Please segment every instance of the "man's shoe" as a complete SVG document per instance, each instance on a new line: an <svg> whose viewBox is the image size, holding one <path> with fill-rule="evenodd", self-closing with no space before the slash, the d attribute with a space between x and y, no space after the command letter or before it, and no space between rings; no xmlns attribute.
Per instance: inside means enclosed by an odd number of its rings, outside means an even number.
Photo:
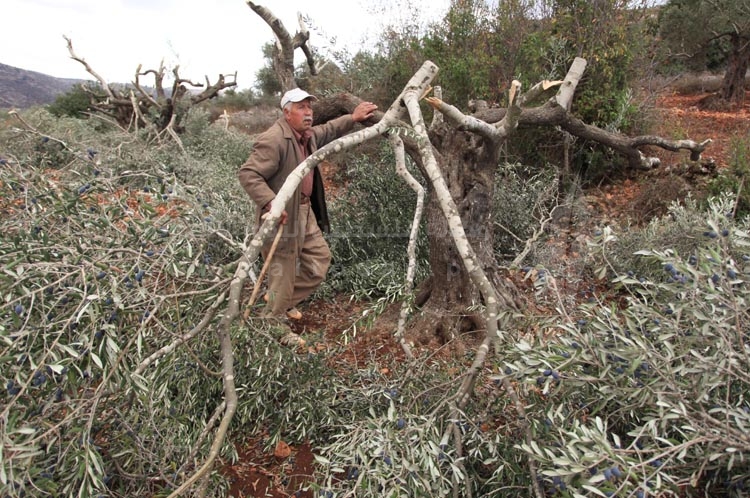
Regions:
<svg viewBox="0 0 750 498"><path fill-rule="evenodd" d="M285 317L266 316L267 320L269 320L271 335L283 345L288 347L299 348L306 346L306 341L299 335L292 331Z"/></svg>
<svg viewBox="0 0 750 498"><path fill-rule="evenodd" d="M295 307L293 307L286 311L286 313L287 317L293 320L298 321L302 319L302 313ZM269 301L269 296L267 293L263 295L263 299L267 304Z"/></svg>
<svg viewBox="0 0 750 498"><path fill-rule="evenodd" d="M293 307L286 311L286 314L288 318L293 320L298 321L302 319L302 313L295 307Z"/></svg>
<svg viewBox="0 0 750 498"><path fill-rule="evenodd" d="M290 331L281 337L278 341L283 345L289 347L296 347L300 348L306 346L306 341L302 337L295 333Z"/></svg>

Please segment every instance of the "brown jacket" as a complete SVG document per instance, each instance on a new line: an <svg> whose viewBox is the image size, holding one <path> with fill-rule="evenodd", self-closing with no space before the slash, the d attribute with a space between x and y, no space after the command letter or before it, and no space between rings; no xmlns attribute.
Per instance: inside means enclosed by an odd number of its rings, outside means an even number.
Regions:
<svg viewBox="0 0 750 498"><path fill-rule="evenodd" d="M293 131L283 116L266 131L257 137L248 160L242 165L238 173L239 182L258 206L256 223L259 223L262 208L273 200L288 176L302 161ZM312 128L313 133L309 143L312 152L351 131L354 124L351 115L345 115ZM322 231L328 232L330 228L325 201L322 177L317 167L314 170L313 190L311 197L311 206ZM297 224L297 215L299 211L300 194L299 187L287 205L288 220L284 230L286 235L291 235Z"/></svg>

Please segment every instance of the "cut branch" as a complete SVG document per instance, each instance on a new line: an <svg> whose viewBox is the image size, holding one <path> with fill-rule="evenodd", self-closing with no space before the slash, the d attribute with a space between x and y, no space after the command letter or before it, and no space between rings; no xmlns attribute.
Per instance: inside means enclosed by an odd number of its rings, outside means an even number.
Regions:
<svg viewBox="0 0 750 498"><path fill-rule="evenodd" d="M542 106L533 108L522 108L518 120L518 126L557 126L577 137L594 141L611 148L624 156L628 161L629 166L636 169L651 169L660 165L661 161L655 157L647 157L639 149L645 146L654 146L674 152L689 150L691 161L699 161L703 152L713 140L709 139L698 142L691 140L668 140L657 136L647 135L632 137L606 130L586 123L572 115L569 111L573 95L586 67L586 60L577 57L569 70L556 95ZM488 109L474 114L474 118L491 123L502 122L511 111L507 109ZM544 94L546 90L543 84L537 84L523 97L522 103L533 100L537 97ZM556 81L551 85L556 87Z"/></svg>
<svg viewBox="0 0 750 498"><path fill-rule="evenodd" d="M115 96L112 90L107 83L105 79L96 72L91 67L84 59L80 57L74 52L72 44L72 40L66 36L63 36L67 43L67 47L69 52L72 59L78 62L83 65L86 71L93 76L100 84L102 88L107 94L108 97L115 99Z"/></svg>

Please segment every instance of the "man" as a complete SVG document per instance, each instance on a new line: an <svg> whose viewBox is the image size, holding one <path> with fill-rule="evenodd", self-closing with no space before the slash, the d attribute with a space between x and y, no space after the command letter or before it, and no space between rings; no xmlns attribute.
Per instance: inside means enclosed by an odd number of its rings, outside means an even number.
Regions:
<svg viewBox="0 0 750 498"><path fill-rule="evenodd" d="M281 214L283 233L268 269L268 291L263 298L268 302L266 316L277 319L283 328L282 342L289 345L303 345L304 341L285 324L286 318L301 319L301 314L295 307L315 291L323 281L331 261L330 251L321 231L329 231L329 225L321 174L316 166L303 180ZM324 124L313 127L312 102L318 98L296 87L281 97L282 117L256 139L250 156L240 169L238 175L240 183L258 207L258 227L262 215L269 211L277 193L291 172L306 158L320 147L344 135L353 129L354 124L369 119L377 108L372 102L361 102L351 114L339 117ZM261 251L264 259L268 257L270 242Z"/></svg>

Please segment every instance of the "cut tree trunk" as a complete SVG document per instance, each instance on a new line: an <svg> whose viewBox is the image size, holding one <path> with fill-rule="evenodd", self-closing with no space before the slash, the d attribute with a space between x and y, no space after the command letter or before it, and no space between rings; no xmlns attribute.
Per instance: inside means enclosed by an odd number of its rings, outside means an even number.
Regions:
<svg viewBox="0 0 750 498"><path fill-rule="evenodd" d="M451 195L457 207L468 239L478 257L485 272L497 290L501 310L516 306L512 297L518 294L509 282L501 277L493 248L494 233L492 218L495 174L499 159L501 142L493 142L475 134L458 130L443 122L430 129L430 139L437 153L436 157ZM421 317L410 329L420 335L408 334L413 342L427 343L435 339L444 344L460 338L464 332L484 331L485 323L477 305L483 305L481 294L468 273L451 237L445 217L432 191L426 208L427 234L430 249L429 260L432 277L421 285L417 304L422 306ZM453 343L460 349L462 341Z"/></svg>

